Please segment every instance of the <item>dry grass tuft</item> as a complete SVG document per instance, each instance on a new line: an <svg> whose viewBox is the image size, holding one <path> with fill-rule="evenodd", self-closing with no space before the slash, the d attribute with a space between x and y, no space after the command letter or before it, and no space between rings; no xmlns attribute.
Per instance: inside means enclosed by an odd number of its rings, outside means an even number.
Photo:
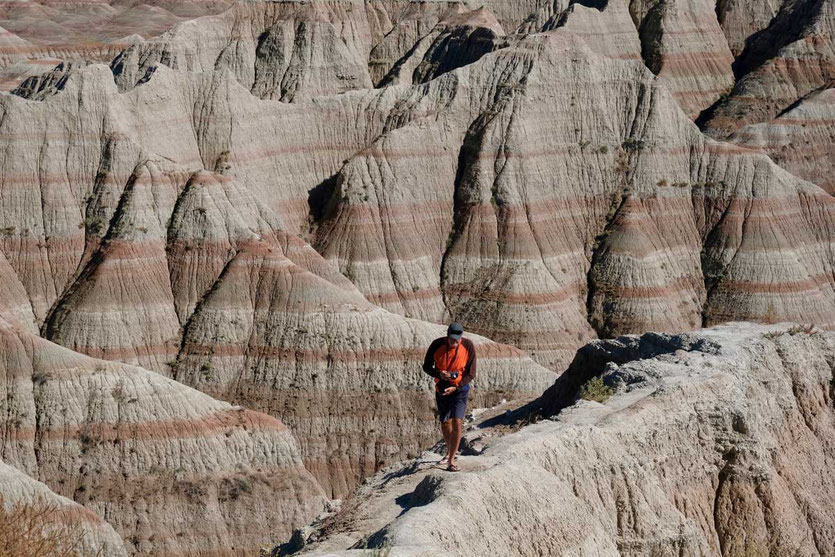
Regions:
<svg viewBox="0 0 835 557"><path fill-rule="evenodd" d="M68 519L60 506L54 503L48 503L39 497L32 503L23 503L19 502L6 506L2 493L0 496L0 557L81 557L84 530L78 519ZM102 555L100 550L97 555Z"/></svg>

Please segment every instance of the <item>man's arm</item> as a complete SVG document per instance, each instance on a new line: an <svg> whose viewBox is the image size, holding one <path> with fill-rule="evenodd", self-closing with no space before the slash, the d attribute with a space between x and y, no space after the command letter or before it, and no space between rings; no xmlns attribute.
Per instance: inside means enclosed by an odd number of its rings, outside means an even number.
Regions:
<svg viewBox="0 0 835 557"><path fill-rule="evenodd" d="M438 370L435 369L434 362L434 352L438 349L440 342L444 342L444 338L439 338L431 343L425 355L423 366L423 371L432 377L440 379L441 377Z"/></svg>
<svg viewBox="0 0 835 557"><path fill-rule="evenodd" d="M462 339L462 343L467 350L468 354L468 359L463 373L462 380L459 386L459 389L469 384L472 380L476 378L477 370L476 350L472 342L468 339Z"/></svg>

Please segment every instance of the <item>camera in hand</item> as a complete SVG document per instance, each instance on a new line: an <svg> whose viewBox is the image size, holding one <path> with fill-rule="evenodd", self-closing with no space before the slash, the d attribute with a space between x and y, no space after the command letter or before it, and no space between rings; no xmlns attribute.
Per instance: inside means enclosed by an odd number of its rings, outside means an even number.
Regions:
<svg viewBox="0 0 835 557"><path fill-rule="evenodd" d="M450 378L451 380L455 380L458 378L459 374L457 371L454 371L450 373Z"/></svg>

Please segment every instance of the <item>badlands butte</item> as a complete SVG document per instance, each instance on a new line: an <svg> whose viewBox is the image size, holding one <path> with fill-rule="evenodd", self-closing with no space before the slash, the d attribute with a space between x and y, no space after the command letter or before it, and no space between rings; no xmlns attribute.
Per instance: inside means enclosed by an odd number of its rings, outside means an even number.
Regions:
<svg viewBox="0 0 835 557"><path fill-rule="evenodd" d="M148 2L20 0L0 6L0 484L6 505L54 506L57 519L82 528L81 555L253 555L276 544L323 552L362 553L365 546L398 554L522 555L835 555L835 416L833 412L835 300L835 0L563 0L411 1L399 0ZM479 372L470 407L536 399L499 428L480 427L490 439L482 455L463 458L464 472L453 476L429 469L426 450L439 440L429 379L419 369L424 350L451 319L463 323L479 352ZM604 403L574 402L582 383L601 374L616 394ZM801 323L763 327L733 322Z"/></svg>

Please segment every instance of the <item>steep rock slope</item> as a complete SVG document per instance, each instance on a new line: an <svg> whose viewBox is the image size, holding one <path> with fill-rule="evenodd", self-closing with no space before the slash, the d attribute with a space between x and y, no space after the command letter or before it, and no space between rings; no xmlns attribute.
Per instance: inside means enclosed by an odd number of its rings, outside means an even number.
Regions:
<svg viewBox="0 0 835 557"><path fill-rule="evenodd" d="M325 499L321 488L304 468L296 444L286 427L273 418L214 400L194 390L140 368L93 359L72 352L0 321L0 345L2 375L0 411L6 425L0 434L0 455L4 462L47 484L55 493L70 498L106 519L125 541L130 553L181 555L214 554L249 554L296 524L307 522L321 510Z"/></svg>
<svg viewBox="0 0 835 557"><path fill-rule="evenodd" d="M606 2L557 0L545 3L520 26L517 32L524 33L552 30L563 27L586 37L590 47L617 59L642 59L648 68L659 77L670 90L681 107L693 120L733 85L732 56L717 18L713 3L701 0L647 1L610 0Z"/></svg>
<svg viewBox="0 0 835 557"><path fill-rule="evenodd" d="M747 126L739 130L729 137L729 141L750 147L762 149L780 166L795 175L815 183L831 194L835 195L835 131L835 87L814 92L805 97L771 121Z"/></svg>
<svg viewBox="0 0 835 557"><path fill-rule="evenodd" d="M48 321L48 335L60 340L90 333L65 323L58 299L82 295L95 304L95 290L80 284L110 264L93 254L130 254L137 239L148 238L150 257L163 264L163 228L188 174L200 168L224 170L274 213L275 226L290 233L306 229L310 216L316 220L313 240L317 249L347 275L372 302L411 317L437 321L450 317L463 320L475 331L531 351L547 366L560 369L580 343L596 333L590 325L588 275L600 238L625 195L638 195L678 263L656 287L677 290L686 304L674 326L688 328L722 319L783 318L829 325L832 319L830 200L821 191L782 172L762 156L706 140L683 116L658 80L637 63L598 56L582 47L589 38L567 26L496 51L424 84L320 98L306 105L253 100L229 73L191 74L159 68L149 82L120 95L102 67L90 67L70 78L64 92L39 104L6 98L4 128L16 138L21 125L46 131L57 119L75 134L98 138L86 143L31 134L8 145L4 162L7 200L25 217L9 219L18 229L4 239L5 254L29 293L36 318ZM175 351L184 314L175 315L162 291L159 334L144 341L157 353L135 360L159 370ZM637 324L667 329L670 317L661 302L650 316L634 317ZM768 222L780 213L779 233L764 246L754 222ZM166 133L146 121L149 104L169 123ZM132 202L140 183L158 184L159 191ZM170 270L161 267L152 286L164 291ZM646 285L631 281L622 296L641 296ZM20 197L14 183L41 184ZM152 223L132 223L145 205ZM616 333L630 330L628 312ZM85 341L71 342L78 349L96 348ZM413 145L436 145L430 153ZM124 335L132 343L143 335ZM133 215L114 218L118 210ZM90 317L82 312L69 321Z"/></svg>
<svg viewBox="0 0 835 557"><path fill-rule="evenodd" d="M490 441L480 456L461 457L463 473L451 474L437 470L428 458L388 470L370 481L345 510L309 533L324 540L307 548L306 555L349 554L348 547L390 547L391 555L472 554L531 555L554 554L593 555L832 555L835 544L833 518L835 486L829 466L835 452L835 406L831 387L835 370L835 336L788 324L769 328L730 324L696 333L676 336L653 334L592 343L581 350L573 364L542 399L545 410L563 410L555 417ZM580 384L599 374L616 392L605 402L574 401Z"/></svg>
<svg viewBox="0 0 835 557"><path fill-rule="evenodd" d="M566 26L495 52L427 84L428 96L418 89L401 109L404 119L439 92L448 107L438 114L388 131L345 164L334 180L334 199L315 233L315 247L351 278L368 299L391 310L436 322L448 314L491 338L521 346L553 370L565 365L578 345L595 334L590 324L612 307L605 296L622 298L623 324L606 332L620 333L645 327L675 331L727 319L753 319L798 310L794 319L832 325L831 283L825 276L832 263L831 244L828 221L834 206L824 192L787 174L759 154L706 140L678 109L659 81L640 65L598 56L581 46L587 38ZM658 259L619 258L617 271L599 251L605 237L614 232L612 218L627 197L638 198L670 259L662 273L652 267ZM775 211L784 212L801 227L776 225L780 235L763 246L755 222L775 222ZM801 233L822 258L792 262L788 238ZM598 273L618 272L623 280L607 293ZM806 304L787 292L807 290L817 301ZM761 254L785 251L785 265ZM785 286L772 285L767 277L781 276ZM806 210L806 199L814 199L815 210ZM449 184L455 184L453 200L448 197Z"/></svg>
<svg viewBox="0 0 835 557"><path fill-rule="evenodd" d="M681 107L693 120L704 110L709 107L724 93L730 90L734 83L732 68L733 56L717 19L714 2L702 0L676 0L674 1L644 2L642 8L647 11L640 19L639 31L641 38L643 57L648 67L666 83ZM641 2L632 2L634 17L641 13L633 7Z"/></svg>
<svg viewBox="0 0 835 557"><path fill-rule="evenodd" d="M681 111L663 83L636 60L640 43L635 33L604 45L591 24L601 17L612 23L631 18L623 5L602 9L574 4L566 23L548 32L508 41L508 45L421 83L357 91L292 103L255 98L242 76L251 43L214 69L228 26L259 30L267 14L281 22L287 6L241 6L236 17L216 16L219 28L204 36L206 58L185 71L158 63L146 82L121 94L108 68L94 65L70 73L62 90L40 102L0 96L0 132L4 137L0 179L2 251L31 305L15 305L19 320L34 319L46 338L94 356L140 364L229 400L253 405L298 428L304 458L330 494L344 494L358 479L390 458L411 455L430 431L430 399L415 361L439 327L404 319L461 320L473 332L520 347L553 371L563 369L579 345L599 333L687 329L730 319L791 319L831 327L834 317L832 197L781 170L761 154L706 139ZM482 402L540 390L550 375L513 348L486 344ZM360 412L338 402L344 392L363 393L377 380L387 395L363 398ZM625 244L635 225L639 222L654 250L632 253ZM378 431L362 422L382 413L386 426ZM406 443L392 442L390 431L404 426ZM319 423L294 399L312 401ZM461 14L464 22L487 13Z"/></svg>
<svg viewBox="0 0 835 557"><path fill-rule="evenodd" d="M127 556L122 540L115 531L96 514L64 497L58 496L45 485L27 476L18 470L0 461L0 489L5 507L0 512L6 512L23 507L30 507L43 514L44 538L48 538L50 531L58 530L64 533L66 543L78 552L88 555L119 556ZM38 536L38 532L32 532L27 535ZM17 524L21 528L29 525ZM62 548L50 548L57 551Z"/></svg>
<svg viewBox="0 0 835 557"><path fill-rule="evenodd" d="M392 24L379 16L386 16L385 4L351 0L336 2L240 2L224 13L183 23L157 38L128 49L112 62L114 73L122 91L128 89L147 76L157 64L189 71L214 71L228 68L242 85L261 98L291 101L372 86L368 63L370 51L390 28ZM422 15L432 17L432 10Z"/></svg>
<svg viewBox="0 0 835 557"><path fill-rule="evenodd" d="M714 109L704 123L706 131L714 137L726 137L743 126L770 121L808 94L830 87L835 75L835 47L832 42L835 29L835 3L831 0L799 0L784 2L769 26L748 38L745 49L736 60L735 67L738 78L732 93Z"/></svg>
<svg viewBox="0 0 835 557"><path fill-rule="evenodd" d="M718 20L726 36L729 47L735 57L739 56L744 50L747 40L758 32L768 27L774 17L779 11L785 0L722 0L716 3L716 11Z"/></svg>
<svg viewBox="0 0 835 557"><path fill-rule="evenodd" d="M397 3L391 4L392 9L387 12L392 25L370 50L368 59L369 73L373 83L378 84L391 70L395 63L417 47L422 38L431 33L436 25L443 20L454 14L460 13L466 10L464 4L459 2L430 2L416 3L411 2L399 5Z"/></svg>
<svg viewBox="0 0 835 557"><path fill-rule="evenodd" d="M175 1L124 2L111 0L75 1L71 2L51 0L18 0L0 5L0 48L0 91L10 91L27 79L47 71L60 62L69 63L108 62L131 44L162 32L174 24L203 15L222 12L233 3L227 0Z"/></svg>
<svg viewBox="0 0 835 557"><path fill-rule="evenodd" d="M88 355L139 364L197 386L213 395L268 411L297 429L306 461L325 487L340 495L394 454L402 458L415 453L433 429L427 379L418 369L422 351L443 329L373 308L344 276L289 230L307 214L296 211L295 200L307 206L308 189L320 181L335 154L330 147L335 113L346 121L353 118L342 102L354 102L371 113L368 130L382 127L385 117L367 106L395 104L391 91L324 100L308 137L279 133L294 118L301 126L311 107L259 101L246 93L228 71L213 77L159 69L149 83L120 95L104 67L92 66L70 76L63 92L38 103L9 97L8 125L43 126L44 133L60 120L74 132L55 149L69 149L70 157L51 159L57 170L38 174L28 200L17 195L16 181L7 181L4 195L32 219L23 232L20 218L3 245L26 288L45 337ZM518 349L485 343L478 401L490 402L514 394L535 394L551 381L552 373L533 364ZM289 148L261 155L261 163L247 163L247 149L262 150L264 136L248 127L228 133L230 121L254 122L268 135L286 138ZM25 176L33 171L31 153L22 142L13 142L4 161ZM361 127L344 127L338 146L346 155L366 133ZM145 121L149 101L170 124L165 133ZM339 403L342 388L358 389L365 408ZM277 199L295 192L273 187L276 174L299 193L291 206ZM368 398L365 384L370 378L389 394ZM298 376L328 375L313 388ZM323 156L297 157L297 149L321 150ZM296 398L318 400L311 407L293 403ZM184 170L206 164L217 172ZM191 120L194 110L207 112L205 119ZM105 141L73 141L76 134ZM391 440L388 430L397 430L403 442ZM310 412L328 417L320 422L309 420ZM92 115L77 107L93 106ZM276 163L286 170L273 175Z"/></svg>
<svg viewBox="0 0 835 557"><path fill-rule="evenodd" d="M448 14L428 33L420 38L408 52L394 64L392 68L380 82L381 85L423 83L451 70L473 63L485 54L503 46L502 37L505 33L492 13L483 8L467 12L455 12Z"/></svg>
<svg viewBox="0 0 835 557"><path fill-rule="evenodd" d="M136 34L146 37L156 35L178 22L208 14L224 11L233 3L228 0L174 1L168 0L150 0L139 2L123 2L116 0L84 0L69 2L61 0L18 0L4 4L0 11L0 25L34 44L69 49L76 47L89 51L110 41Z"/></svg>

